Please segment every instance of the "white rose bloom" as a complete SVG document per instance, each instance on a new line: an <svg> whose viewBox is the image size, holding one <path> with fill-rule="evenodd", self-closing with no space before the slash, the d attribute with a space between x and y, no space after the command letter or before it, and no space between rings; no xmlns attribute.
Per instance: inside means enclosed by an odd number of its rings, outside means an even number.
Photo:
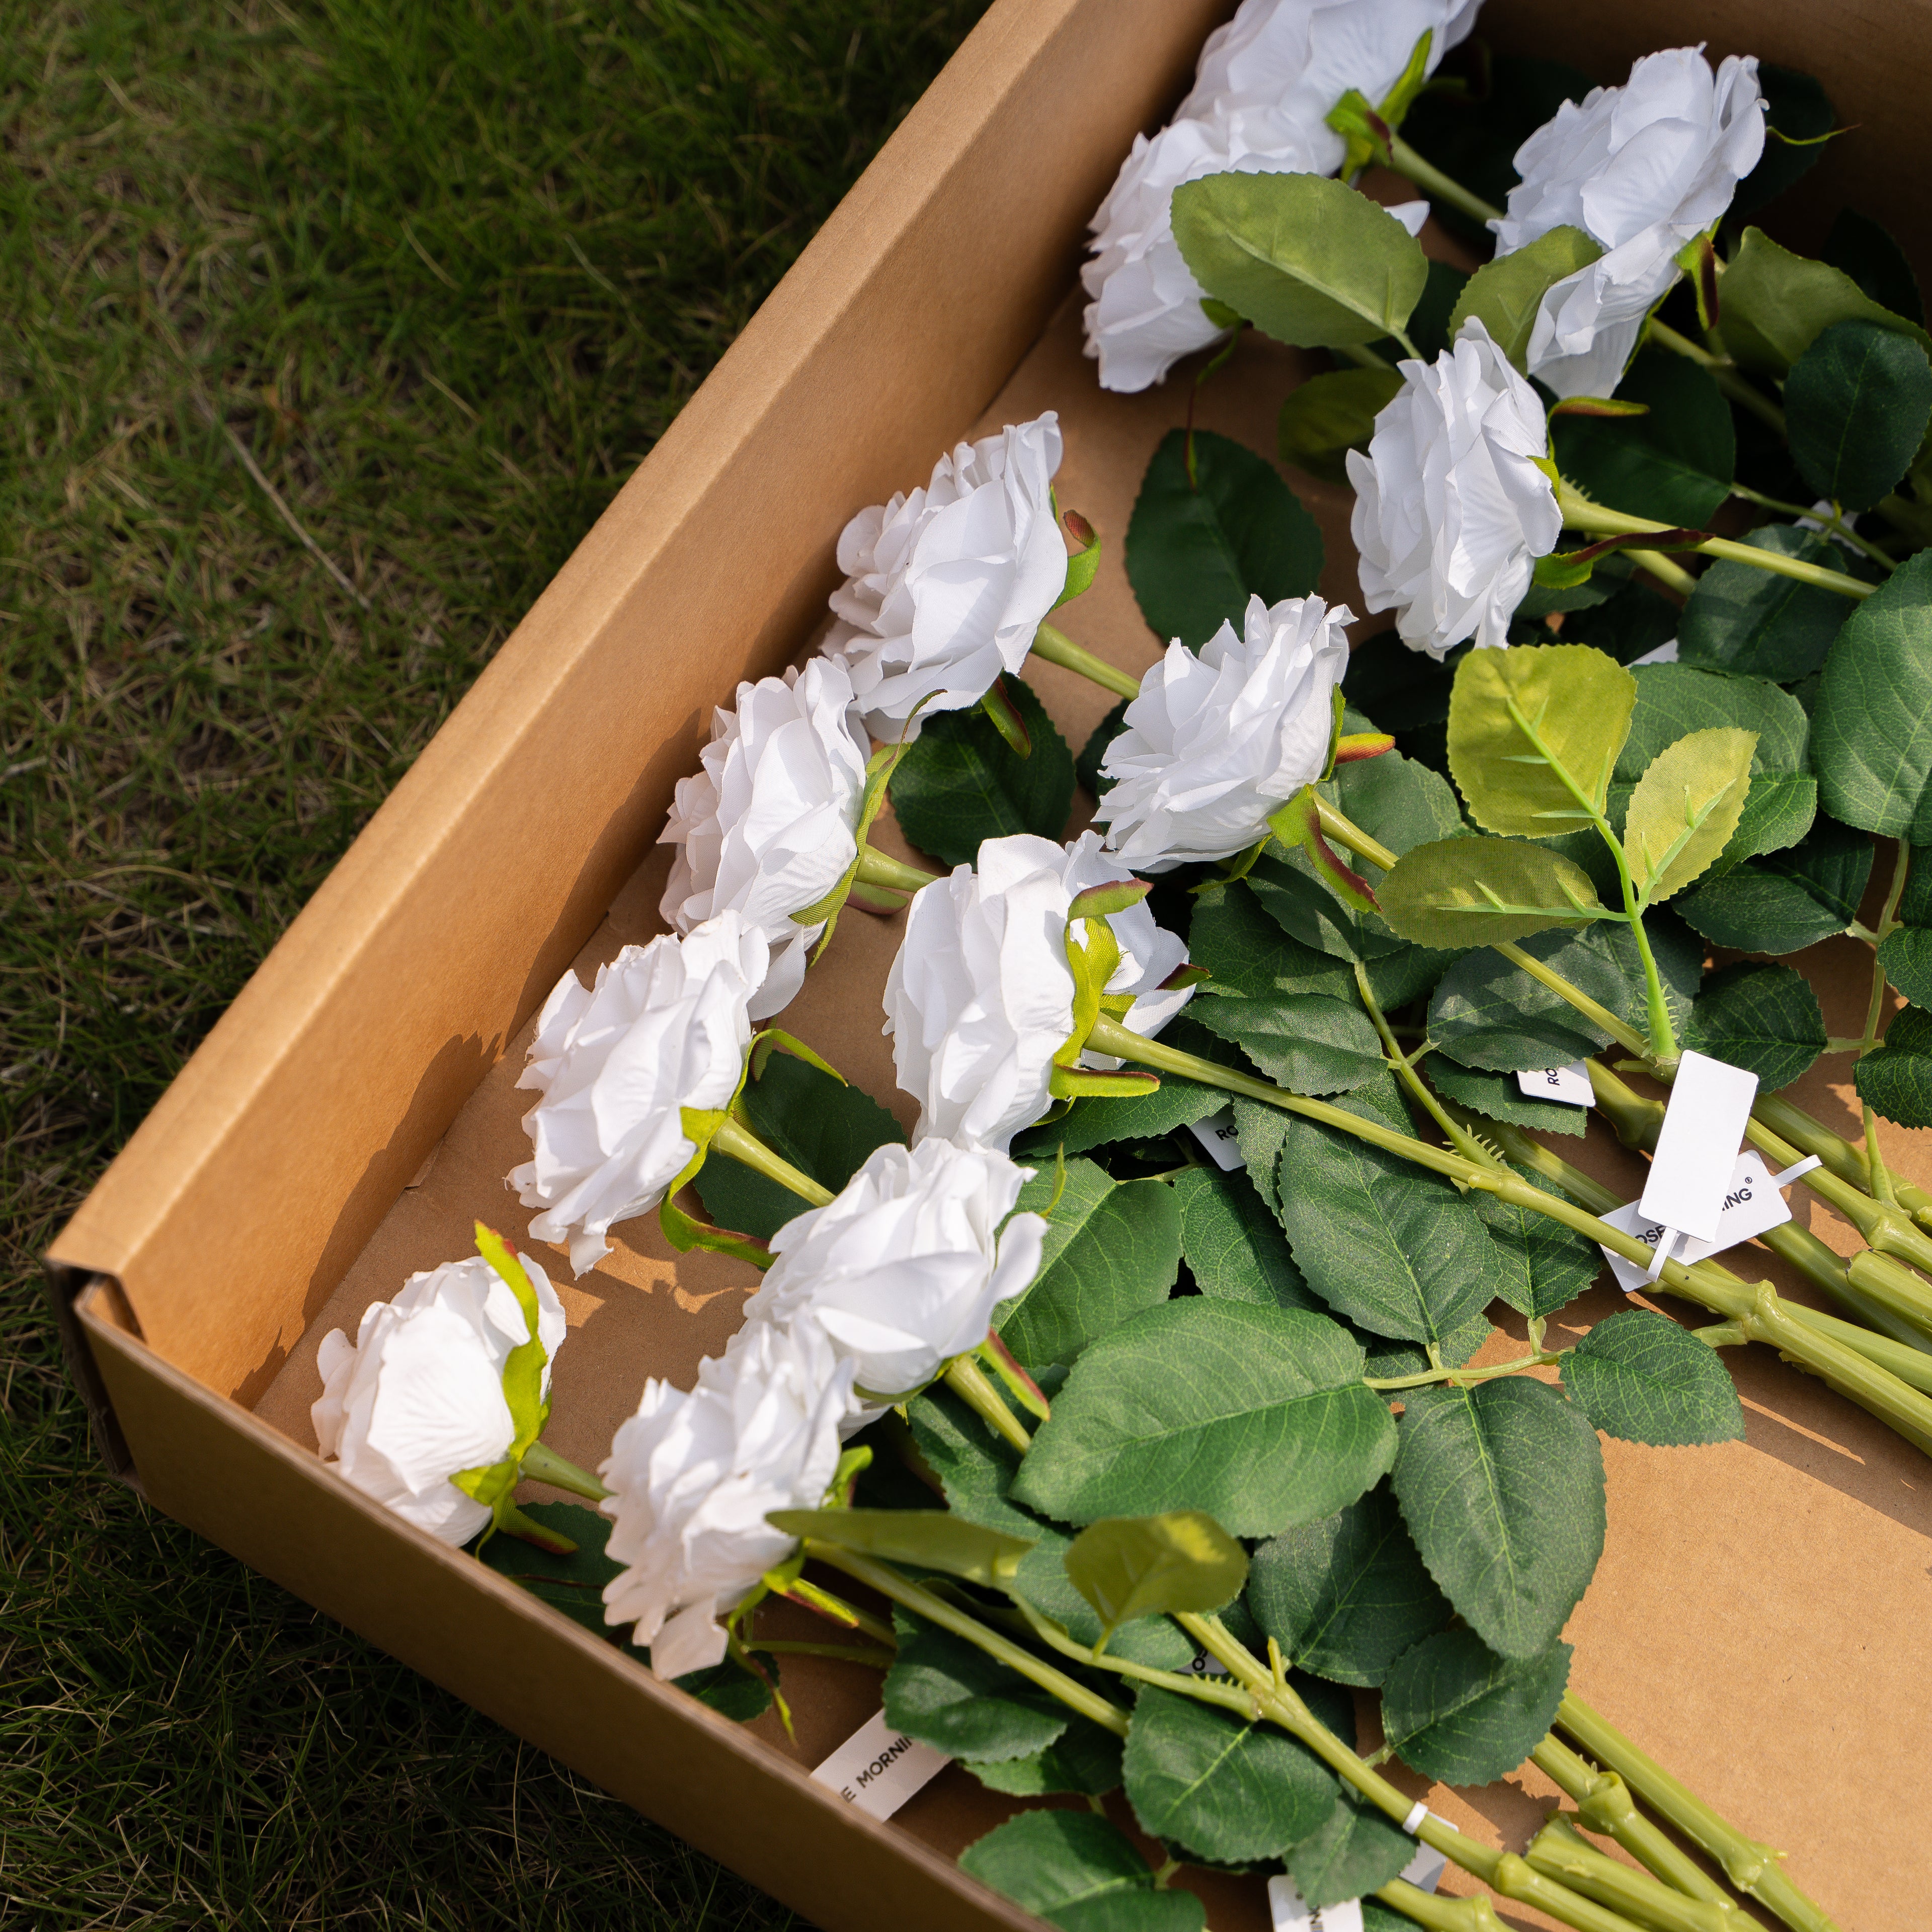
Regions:
<svg viewBox="0 0 1932 1932"><path fill-rule="evenodd" d="M1004 1151L1014 1134L1047 1110L1053 1057L1071 1035L1075 982L1065 951L1065 923L1072 898L1089 886L1120 880L1125 868L1089 831L1067 847L1028 834L986 840L979 850L977 872L963 865L915 894L884 998L900 1087L922 1102L915 1141L935 1138ZM1160 989L1187 958L1184 941L1156 925L1144 900L1110 918L1122 959L1106 990L1138 996L1123 1023L1150 1037L1186 1004L1192 988Z"/></svg>
<svg viewBox="0 0 1932 1932"><path fill-rule="evenodd" d="M1714 72L1700 47L1660 51L1638 60L1624 86L1593 90L1581 103L1567 103L1518 150L1515 164L1521 178L1496 228L1498 256L1511 253L1561 224L1582 228L1606 251L1597 262L1555 284L1542 298L1527 352L1529 371L1561 396L1612 394L1635 347L1647 313L1678 279L1677 251L1724 214L1739 180L1757 164L1766 135L1754 58L1727 56Z"/></svg>
<svg viewBox="0 0 1932 1932"><path fill-rule="evenodd" d="M1108 826L1107 844L1130 870L1159 872L1190 861L1224 859L1247 849L1266 834L1268 815L1324 772L1334 726L1333 697L1349 658L1345 628L1354 618L1346 606L1330 609L1318 597L1288 599L1269 608L1257 596L1247 603L1244 639L1226 622L1196 653L1176 640L1147 674L1124 715L1124 730L1107 748L1101 770L1116 782L1099 802L1095 820Z"/></svg>
<svg viewBox="0 0 1932 1932"><path fill-rule="evenodd" d="M1473 26L1481 0L1245 0L1232 20L1209 36L1200 56L1195 85L1176 116L1202 117L1233 107L1262 106L1280 112L1313 152L1312 172L1332 173L1344 158L1346 141L1326 124L1326 117L1352 88L1378 106L1400 79L1418 40L1426 30L1433 35L1426 67L1432 75L1443 55L1466 38Z"/></svg>
<svg viewBox="0 0 1932 1932"><path fill-rule="evenodd" d="M740 685L734 710L718 710L699 772L679 782L669 821L658 842L678 848L660 913L682 934L729 908L764 934L772 950L766 979L749 1006L753 1020L776 1015L796 995L824 922L800 926L791 915L822 900L838 885L857 854L854 830L862 806L869 748L844 665L822 658L778 676Z"/></svg>
<svg viewBox="0 0 1932 1932"><path fill-rule="evenodd" d="M1202 308L1204 292L1183 258L1171 225L1174 190L1183 183L1224 172L1322 173L1330 166L1281 115L1258 107L1175 121L1152 138L1138 135L1106 199L1093 219L1092 258L1082 267L1082 280L1090 300L1084 313L1087 353L1099 361L1100 386L1118 392L1137 392L1162 380L1174 362L1214 342L1226 332Z"/></svg>
<svg viewBox="0 0 1932 1932"><path fill-rule="evenodd" d="M1472 319L1433 365L1406 360L1398 364L1405 385L1379 414L1367 453L1348 452L1348 474L1358 493L1351 524L1366 608L1373 612L1394 608L1402 640L1439 660L1451 646L1472 638L1479 646L1503 646L1510 616L1530 584L1534 559L1553 549L1562 524L1552 484L1536 462L1548 455L1548 426L1534 389L1514 371L1480 322Z"/></svg>
<svg viewBox="0 0 1932 1932"><path fill-rule="evenodd" d="M772 1238L778 1258L746 1309L746 1324L734 1346L760 1322L821 1330L839 1360L853 1364L858 1396L901 1399L928 1384L950 1358L975 1348L986 1338L997 1306L1026 1291L1040 1266L1046 1222L1037 1214L1018 1214L1001 1228L1030 1173L996 1151L928 1138L912 1149L889 1144L876 1150L830 1204L799 1216ZM875 1411L856 1406L848 1424L862 1424Z"/></svg>
<svg viewBox="0 0 1932 1932"><path fill-rule="evenodd" d="M504 1368L512 1352L529 1340L528 1324L514 1292L483 1257L474 1256L412 1276L392 1301L374 1303L364 1312L352 1344L339 1328L324 1336L317 1356L324 1390L310 1410L321 1452L355 1486L410 1522L454 1546L465 1544L491 1520L491 1509L452 1484L451 1475L500 1462L515 1438L515 1425L502 1386ZM538 1301L538 1339L551 1360L567 1336L566 1312L542 1269L526 1253L520 1258ZM547 1361L542 1381L547 1394L551 1369Z"/></svg>
<svg viewBox="0 0 1932 1932"><path fill-rule="evenodd" d="M568 971L546 1002L520 1085L544 1096L523 1119L534 1156L507 1177L525 1207L543 1210L529 1223L532 1238L568 1245L573 1270L580 1276L610 1252L604 1235L612 1224L653 1209L696 1150L682 1129L680 1110L723 1108L737 1088L751 1033L748 1006L765 978L769 951L764 934L736 910L726 910L680 940L668 935L621 950L587 990Z"/></svg>
<svg viewBox="0 0 1932 1932"><path fill-rule="evenodd" d="M928 484L854 516L840 536L836 556L848 580L830 599L838 622L824 646L847 670L869 731L880 740L898 741L923 700L922 714L974 706L1003 672L1017 672L1030 648L1035 632L1064 589L1068 554L1055 520L1050 484L1062 458L1062 440L1055 412L1051 412L972 444L962 442L938 461Z"/></svg>
<svg viewBox="0 0 1932 1932"><path fill-rule="evenodd" d="M768 1511L819 1507L841 1454L839 1425L849 1402L853 1367L836 1361L826 1337L808 1325L794 1332L760 1322L724 1358L705 1360L689 1394L654 1378L646 1382L637 1413L619 1427L599 1474L613 1493L599 1508L614 1520L607 1553L627 1567L604 1588L606 1623L634 1624L633 1642L651 1648L653 1672L667 1680L718 1664L726 1654L726 1635L718 1619L741 1602L767 1570L789 1558L796 1542L765 1522Z"/></svg>

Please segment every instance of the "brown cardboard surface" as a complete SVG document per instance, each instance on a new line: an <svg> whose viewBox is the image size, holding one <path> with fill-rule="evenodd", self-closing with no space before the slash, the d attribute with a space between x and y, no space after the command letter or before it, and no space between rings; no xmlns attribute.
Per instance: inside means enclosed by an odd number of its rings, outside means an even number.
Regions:
<svg viewBox="0 0 1932 1932"><path fill-rule="evenodd" d="M90 1301L87 1329L150 1495L173 1513L831 1926L920 1904L950 1927L1015 1918L941 1862L1006 1810L962 1772L948 1772L882 1828L824 1798L781 1762L814 1763L876 1708L876 1679L833 1663L788 1668L800 1736L734 1732L596 1640L357 1497L314 1462L308 1418L318 1340L421 1268L466 1252L478 1216L523 1240L528 1218L501 1179L524 1152L514 1082L534 1010L567 957L584 970L652 932L668 855L650 849L674 778L693 766L711 704L802 650L818 629L835 533L854 508L919 480L952 437L1057 407L1067 434L1059 492L1109 540L1100 582L1064 616L1078 640L1136 671L1156 654L1120 568L1120 541L1149 451L1188 409L1189 370L1138 398L1102 396L1080 350L1068 248L1136 127L1168 98L1215 8L1143 0L1005 0L906 126L602 522L59 1240L61 1260L118 1276L144 1345ZM1610 1538L1595 1584L1572 1622L1576 1687L1742 1826L1790 1850L1792 1876L1858 1932L1921 1923L1909 1874L1932 1770L1889 1743L1924 1730L1930 1706L1917 1637L1932 1606L1932 1465L1856 1408L1760 1351L1733 1351L1749 1438L1694 1452L1609 1444ZM614 1230L616 1252L580 1283L549 1250L573 1331L557 1364L551 1442L593 1466L651 1372L684 1383L736 1325L752 1271L718 1256L674 1256L648 1220ZM851 913L784 1022L902 1115L878 1001L901 924ZM1802 10L1630 5L1553 44L1555 11L1501 1L1488 15L1492 38L1594 62L1754 22L1762 51L1804 60L1823 24ZM1928 47L1926 8L1906 0L1870 13L1889 38L1857 48L1840 14L1809 62L1900 160L1918 152L1900 58ZM1196 421L1268 452L1279 399L1319 361L1250 338L1198 399ZM1479 1838L1520 1847L1550 1793L1532 1773L1430 1804ZM1834 1034L1858 1030L1870 955L1838 940L1804 957ZM1295 476L1329 543L1324 593L1358 605L1346 536L1348 492ZM1112 700L1068 673L1042 664L1028 675L1076 748ZM1843 1063L1821 1062L1798 1096L1834 1127L1856 1130ZM1216 1932L1262 1924L1258 1882L1212 1881ZM1574 1159L1634 1194L1640 1166L1596 1127ZM1886 1134L1899 1171L1932 1186L1929 1137ZM1800 1218L1846 1252L1851 1232L1796 1192ZM1578 1330L1623 1304L1600 1288L1558 1320ZM1756 1247L1732 1264L1814 1298ZM494 1660L516 1646L536 1664L505 1682Z"/></svg>

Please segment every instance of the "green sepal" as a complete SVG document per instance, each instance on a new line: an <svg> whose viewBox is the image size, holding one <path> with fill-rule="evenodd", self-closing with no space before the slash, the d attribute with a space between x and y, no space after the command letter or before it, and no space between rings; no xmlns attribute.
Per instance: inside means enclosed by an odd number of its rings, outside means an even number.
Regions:
<svg viewBox="0 0 1932 1932"><path fill-rule="evenodd" d="M674 1204L678 1192L697 1178L707 1157L712 1138L730 1117L739 1094L734 1092L731 1103L723 1109L680 1108L680 1125L686 1136L694 1142L694 1154L666 1191L658 1210L661 1228L675 1251L682 1253L698 1250L734 1256L762 1270L771 1265L773 1257L767 1247L742 1235L698 1220ZM741 1072L738 1092L742 1092L751 1059L748 1052L746 1072Z"/></svg>
<svg viewBox="0 0 1932 1932"><path fill-rule="evenodd" d="M1696 301L1700 327L1708 332L1718 327L1720 317L1718 285L1719 263L1710 230L1693 236L1676 254L1674 259L1690 281Z"/></svg>
<svg viewBox="0 0 1932 1932"><path fill-rule="evenodd" d="M1240 327L1245 319L1235 309L1213 297L1204 296L1201 299L1200 306L1205 317L1217 327L1224 329Z"/></svg>
<svg viewBox="0 0 1932 1932"><path fill-rule="evenodd" d="M854 859L838 883L822 899L791 914L794 923L804 927L824 922L824 929L811 958L814 964L831 942L840 912L851 892L866 850L866 835L885 803L889 781L909 746L910 740L903 735L898 742L880 747L868 760L860 816L854 830L856 847Z"/></svg>
<svg viewBox="0 0 1932 1932"><path fill-rule="evenodd" d="M772 1051L782 1048L790 1055L807 1063L845 1086L850 1084L838 1070L796 1036L779 1028L764 1028L752 1036L747 1060L747 1070L751 1079L761 1078ZM738 1093L734 1094L730 1108L735 1112L746 1082L741 1078Z"/></svg>
<svg viewBox="0 0 1932 1932"><path fill-rule="evenodd" d="M1349 89L1325 117L1326 124L1343 136L1348 145L1339 174L1345 178L1352 177L1373 160L1386 166L1390 164L1390 144L1394 130L1358 89Z"/></svg>
<svg viewBox="0 0 1932 1932"><path fill-rule="evenodd" d="M1379 911L1375 897L1366 881L1348 868L1328 844L1320 829L1319 802L1312 786L1307 786L1269 817L1267 822L1273 835L1288 850L1306 849L1316 874L1324 885L1353 910L1372 913Z"/></svg>
<svg viewBox="0 0 1932 1932"><path fill-rule="evenodd" d="M1651 413L1650 404L1618 398L1580 395L1558 399L1546 411L1548 416L1577 416L1598 418L1640 417Z"/></svg>
<svg viewBox="0 0 1932 1932"><path fill-rule="evenodd" d="M1076 896L1069 906L1068 920L1106 919L1130 909L1145 899L1150 890L1148 883L1132 878L1090 886Z"/></svg>
<svg viewBox="0 0 1932 1932"><path fill-rule="evenodd" d="M1112 1070L1070 1068L1057 1065L1050 1071L1049 1091L1055 1099L1072 1100L1084 1097L1135 1098L1159 1090L1160 1082L1158 1076L1149 1072L1127 1070Z"/></svg>
<svg viewBox="0 0 1932 1932"><path fill-rule="evenodd" d="M1054 507L1064 525L1080 548L1069 554L1064 586L1052 608L1055 609L1085 592L1092 584L1101 561L1102 538L1090 523L1076 512L1058 512L1057 496L1053 498ZM1232 318L1228 326L1240 318Z"/></svg>

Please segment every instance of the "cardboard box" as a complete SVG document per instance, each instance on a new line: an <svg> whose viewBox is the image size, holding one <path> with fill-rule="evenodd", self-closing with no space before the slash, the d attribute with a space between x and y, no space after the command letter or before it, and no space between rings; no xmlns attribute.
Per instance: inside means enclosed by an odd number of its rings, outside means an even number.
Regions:
<svg viewBox="0 0 1932 1932"><path fill-rule="evenodd" d="M804 1774L877 1706L877 1678L836 1664L788 1666L800 1736L728 1724L476 1562L404 1526L320 1466L308 1423L316 1340L419 1268L467 1252L476 1215L522 1239L526 1217L500 1180L524 1150L513 1084L533 1013L560 974L652 933L668 855L652 848L676 778L694 767L713 704L803 651L821 626L837 532L853 511L920 479L952 439L1056 406L1067 432L1060 490L1109 540L1102 582L1066 615L1081 640L1136 671L1156 652L1120 570L1120 539L1148 452L1187 408L1186 376L1137 398L1103 397L1081 353L1073 280L1083 230L1136 131L1164 118L1226 0L1000 0L589 536L59 1237L50 1266L72 1361L112 1465L158 1507L357 1630L830 1928L914 1914L933 1932L1031 1922L958 1871L952 1856L1009 1808L953 1769L884 1825L850 1810ZM1608 1446L1610 1538L1596 1583L1571 1624L1576 1687L1740 1824L1790 1851L1792 1874L1850 1928L1918 1923L1912 1884L1932 1766L1895 1743L1923 1730L1932 1701L1923 1664L1932 1550L1927 1462L1862 1412L1758 1350L1727 1354L1748 1403L1749 1441L1705 1451ZM1636 53L1695 38L1816 72L1858 135L1833 147L1784 228L1799 246L1844 199L1887 216L1922 260L1932 236L1916 181L1932 18L1924 0L1858 0L1823 14L1787 1L1588 9L1491 0L1483 29L1499 47L1558 55L1614 78ZM649 1220L624 1224L607 1265L563 1292L574 1331L557 1365L553 1442L594 1465L648 1372L685 1379L733 1328L751 1271L716 1256L673 1257ZM786 1022L882 1100L895 1093L876 1000L900 928L853 913ZM1252 340L1203 396L1200 421L1268 450L1278 399L1317 361ZM1520 1846L1550 1793L1534 1772L1430 1804L1476 1835ZM1834 1034L1858 1030L1868 956L1838 940L1806 958ZM1356 602L1344 492L1294 479L1328 537L1328 595ZM1028 674L1076 746L1108 701L1061 670ZM1265 1924L1260 1880L1204 1880L1216 1932ZM1805 1102L1840 1129L1856 1118L1828 1060L1804 1083ZM1636 1167L1593 1129L1586 1160L1634 1193ZM1888 1153L1930 1184L1926 1148L1894 1133ZM1600 1288L1558 1320L1577 1328L1619 1304ZM1847 1250L1851 1232L1820 1212L1817 1232Z"/></svg>

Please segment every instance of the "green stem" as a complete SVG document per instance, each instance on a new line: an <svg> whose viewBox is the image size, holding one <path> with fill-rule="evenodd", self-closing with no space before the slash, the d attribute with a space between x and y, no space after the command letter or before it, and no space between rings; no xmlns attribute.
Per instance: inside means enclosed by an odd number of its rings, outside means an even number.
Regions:
<svg viewBox="0 0 1932 1932"><path fill-rule="evenodd" d="M894 890L914 892L936 881L934 874L900 862L867 845L861 845L855 878L857 883Z"/></svg>
<svg viewBox="0 0 1932 1932"><path fill-rule="evenodd" d="M1042 622L1038 626L1031 648L1033 656L1070 670L1116 694L1132 699L1138 694L1141 681L1071 640L1052 625Z"/></svg>
<svg viewBox="0 0 1932 1932"><path fill-rule="evenodd" d="M1487 202L1426 160L1398 136L1391 136L1389 144L1389 161L1392 170L1433 199L1441 200L1484 224L1502 218L1503 211Z"/></svg>
<svg viewBox="0 0 1932 1932"><path fill-rule="evenodd" d="M1560 1814L1550 1816L1526 1850L1524 1856L1534 1868L1660 1932L1733 1932L1739 1923L1736 1907L1730 1902L1693 1898L1646 1871L1634 1870L1587 1842Z"/></svg>
<svg viewBox="0 0 1932 1932"><path fill-rule="evenodd" d="M1792 504L1766 495L1733 481L1731 495L1797 519L1808 519L1820 524L1851 546L1859 550L1889 573L1897 569L1897 562L1874 544L1858 535L1836 511L1825 514L1808 506Z"/></svg>
<svg viewBox="0 0 1932 1932"><path fill-rule="evenodd" d="M1530 1354L1510 1361L1475 1368L1434 1369L1405 1376L1390 1378L1363 1378L1366 1386L1379 1391L1396 1390L1440 1382L1452 1387L1470 1386L1484 1381L1558 1362L1564 1352L1550 1352L1540 1349Z"/></svg>
<svg viewBox="0 0 1932 1932"><path fill-rule="evenodd" d="M1730 358L1718 356L1652 316L1648 326L1648 340L1703 367L1724 393L1754 412L1783 436L1787 429L1784 411L1744 376Z"/></svg>
<svg viewBox="0 0 1932 1932"><path fill-rule="evenodd" d="M1375 1898L1431 1932L1509 1932L1486 1895L1478 1894L1454 1898L1432 1894L1399 1878L1376 1891Z"/></svg>
<svg viewBox="0 0 1932 1932"><path fill-rule="evenodd" d="M1644 569L1666 587L1686 598L1695 590L1696 578L1660 551L1647 548L1634 548L1624 553L1634 566Z"/></svg>
<svg viewBox="0 0 1932 1932"><path fill-rule="evenodd" d="M522 1458L521 1474L524 1479L540 1481L593 1501L602 1501L612 1494L596 1478L539 1442L532 1444Z"/></svg>
<svg viewBox="0 0 1932 1932"><path fill-rule="evenodd" d="M1870 596L1875 587L1840 572L1775 552L1720 538L1711 538L1694 547L1698 554L1726 559L1860 600ZM1667 530L1672 526L1616 511L1589 501L1566 482L1558 487L1558 500L1566 526L1587 533L1599 535L1638 534Z"/></svg>
<svg viewBox="0 0 1932 1932"><path fill-rule="evenodd" d="M896 1651L868 1646L821 1643L787 1640L756 1640L745 1644L747 1651L780 1655L806 1655L842 1660L880 1670L890 1670L897 1660Z"/></svg>
<svg viewBox="0 0 1932 1932"><path fill-rule="evenodd" d="M1128 1714L994 1630L903 1576L888 1566L814 1538L806 1538L802 1546L808 1558L844 1573L938 1626L970 1642L1048 1692L1080 1714L1123 1738L1128 1734Z"/></svg>
<svg viewBox="0 0 1932 1932"><path fill-rule="evenodd" d="M1419 1076L1414 1061L1426 1048L1413 1055L1402 1054L1374 992L1365 966L1358 960L1353 968L1359 996L1384 1046L1385 1061L1441 1129L1451 1145L1468 1158L1490 1166L1496 1164L1480 1141L1451 1118Z"/></svg>
<svg viewBox="0 0 1932 1932"><path fill-rule="evenodd" d="M1564 1694L1556 1722L1598 1762L1617 1772L1631 1790L1718 1862L1735 1888L1760 1900L1796 1932L1837 1932L1834 1921L1790 1882L1780 1865L1778 1854L1737 1830L1572 1692Z"/></svg>
<svg viewBox="0 0 1932 1932"><path fill-rule="evenodd" d="M946 1370L943 1379L987 1424L1024 1456L1030 1448L1032 1438L976 1361L968 1354L955 1358Z"/></svg>
<svg viewBox="0 0 1932 1932"><path fill-rule="evenodd" d="M1870 1174L1864 1150L1837 1135L1781 1095L1760 1095L1753 1109L1753 1115L1805 1154L1816 1154L1830 1172L1862 1190L1870 1191ZM1894 1180L1897 1202L1922 1226L1932 1227L1932 1194L1912 1184Z"/></svg>
<svg viewBox="0 0 1932 1932"><path fill-rule="evenodd" d="M1363 368L1388 370L1392 367L1384 357L1364 345L1337 345L1331 347L1330 352Z"/></svg>
<svg viewBox="0 0 1932 1932"><path fill-rule="evenodd" d="M825 1206L834 1198L833 1194L770 1150L736 1120L728 1118L719 1126L710 1143L712 1151L725 1154L778 1184L813 1206Z"/></svg>
<svg viewBox="0 0 1932 1932"><path fill-rule="evenodd" d="M1802 1184L1854 1226L1873 1250L1921 1270L1932 1270L1932 1238L1895 1202L1882 1198L1889 1181L1881 1162L1870 1167L1876 1192L1868 1195L1822 1166L1802 1178ZM1752 1145L1784 1166L1794 1163L1799 1150L1754 1117L1747 1124L1746 1137Z"/></svg>

